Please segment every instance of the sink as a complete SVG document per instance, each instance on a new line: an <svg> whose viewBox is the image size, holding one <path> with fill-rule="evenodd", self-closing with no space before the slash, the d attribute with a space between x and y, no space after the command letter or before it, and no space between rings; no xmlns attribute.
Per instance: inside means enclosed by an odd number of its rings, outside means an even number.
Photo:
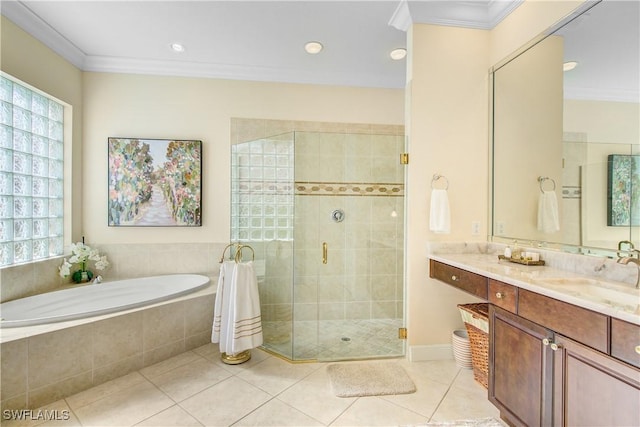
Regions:
<svg viewBox="0 0 640 427"><path fill-rule="evenodd" d="M602 302L619 307L629 308L633 311L637 310L640 304L640 290L633 288L602 281L596 279L582 278L540 278L539 282L566 293L583 298L598 302Z"/></svg>

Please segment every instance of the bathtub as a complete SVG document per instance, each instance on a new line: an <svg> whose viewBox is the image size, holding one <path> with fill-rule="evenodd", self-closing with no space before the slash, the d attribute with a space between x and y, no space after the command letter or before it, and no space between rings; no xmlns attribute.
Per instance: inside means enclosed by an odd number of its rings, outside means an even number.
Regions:
<svg viewBox="0 0 640 427"><path fill-rule="evenodd" d="M10 301L0 304L0 328L8 328L47 324L101 315L144 306L171 299L199 290L209 285L210 280L207 276L192 274L174 274L121 280L96 284L84 285Z"/></svg>

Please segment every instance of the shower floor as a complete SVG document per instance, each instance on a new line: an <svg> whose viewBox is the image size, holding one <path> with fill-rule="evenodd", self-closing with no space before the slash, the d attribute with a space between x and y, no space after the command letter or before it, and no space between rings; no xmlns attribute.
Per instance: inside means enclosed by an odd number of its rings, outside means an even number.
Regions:
<svg viewBox="0 0 640 427"><path fill-rule="evenodd" d="M359 359L400 356L404 355L404 345L405 341L398 338L398 328L402 327L402 319L373 319L369 320L335 320L313 321L297 321L293 323L284 321L263 321L264 344L263 348L277 353L289 359L296 361L309 360L328 361L350 359Z"/></svg>

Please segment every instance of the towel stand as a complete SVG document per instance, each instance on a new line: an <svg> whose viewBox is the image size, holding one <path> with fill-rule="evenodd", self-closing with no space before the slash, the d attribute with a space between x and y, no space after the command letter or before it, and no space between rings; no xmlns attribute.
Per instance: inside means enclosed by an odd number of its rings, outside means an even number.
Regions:
<svg viewBox="0 0 640 427"><path fill-rule="evenodd" d="M439 180L442 178L445 182L445 186L444 190L448 190L449 184L449 182L447 178L443 175L437 174L437 173L433 175L431 183L431 188L434 189L434 184Z"/></svg>
<svg viewBox="0 0 640 427"><path fill-rule="evenodd" d="M245 247L250 250L252 254L252 261L256 260L255 259L255 253L254 249L250 246L235 242L236 243L231 243L224 248L222 255L218 263L223 263L225 259L225 254L228 248L229 250L229 260L235 260L236 263L242 262L243 257L242 256L242 251ZM235 255L232 256L232 248L235 247Z"/></svg>
<svg viewBox="0 0 640 427"><path fill-rule="evenodd" d="M541 192L544 193L543 185L546 180L551 181L553 187L551 190L551 191L555 191L556 187L556 183L554 179L547 177L541 176L536 180L538 180Z"/></svg>
<svg viewBox="0 0 640 427"><path fill-rule="evenodd" d="M252 260L255 260L255 251L251 246L242 244L234 241L225 247L219 262L222 263L225 261L225 254L229 248L229 260L233 260L237 263L242 262L242 251L245 247L252 251ZM234 355L223 352L221 354L221 361L226 364L231 365L236 365L244 363L251 359L251 354L250 350L246 350ZM232 257L233 249L235 246L235 255Z"/></svg>

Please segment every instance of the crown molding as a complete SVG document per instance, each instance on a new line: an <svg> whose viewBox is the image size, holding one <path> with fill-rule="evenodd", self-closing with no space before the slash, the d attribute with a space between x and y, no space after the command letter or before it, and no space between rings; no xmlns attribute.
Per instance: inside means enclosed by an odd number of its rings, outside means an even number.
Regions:
<svg viewBox="0 0 640 427"><path fill-rule="evenodd" d="M564 98L574 100L603 101L640 103L640 92L631 90L617 89L601 89L581 87L564 87Z"/></svg>
<svg viewBox="0 0 640 427"><path fill-rule="evenodd" d="M22 2L14 0L3 0L1 4L0 13L15 24L71 63L82 71L87 55L76 46L55 30Z"/></svg>
<svg viewBox="0 0 640 427"><path fill-rule="evenodd" d="M389 25L406 32L412 24L434 24L488 30L493 28L515 9L522 4L525 0L492 0L460 1L451 2L443 1L436 1L402 0L389 21Z"/></svg>
<svg viewBox="0 0 640 427"><path fill-rule="evenodd" d="M370 87L400 89L404 89L404 81L396 82L391 82L386 78L373 73L368 75L346 73L330 73L324 72L319 75L313 70L302 70L293 68L237 65L229 64L155 60L98 56L86 56L83 71L91 72L122 73L164 76L173 76L251 81L261 81L300 84L316 84L337 86Z"/></svg>

